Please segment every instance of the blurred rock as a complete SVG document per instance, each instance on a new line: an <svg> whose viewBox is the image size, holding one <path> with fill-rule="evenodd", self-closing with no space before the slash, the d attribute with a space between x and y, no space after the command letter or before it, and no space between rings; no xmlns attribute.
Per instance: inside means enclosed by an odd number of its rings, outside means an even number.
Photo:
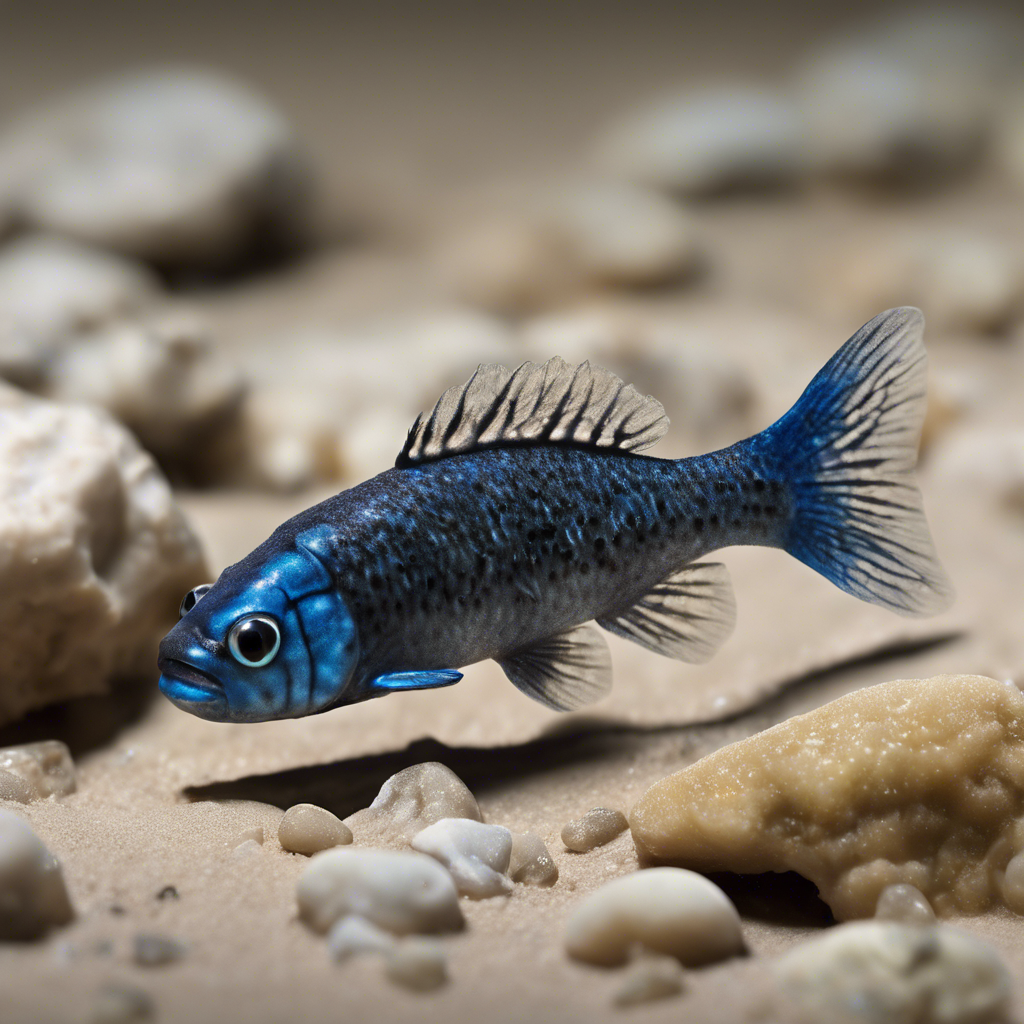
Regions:
<svg viewBox="0 0 1024 1024"><path fill-rule="evenodd" d="M220 437L237 430L245 387L240 373L214 350L208 328L195 316L181 313L152 318L148 322L122 323L82 338L54 364L47 394L60 401L81 402L102 406L129 428L170 474L192 481L204 481L222 474L216 464Z"/></svg>
<svg viewBox="0 0 1024 1024"><path fill-rule="evenodd" d="M327 946L334 960L341 963L356 955L367 953L387 953L393 948L397 940L393 935L362 917L354 914L340 918L332 927L327 938Z"/></svg>
<svg viewBox="0 0 1024 1024"><path fill-rule="evenodd" d="M30 786L33 799L44 799L50 796L63 796L76 791L76 770L69 750L65 743L51 740L0 749L0 769L17 776Z"/></svg>
<svg viewBox="0 0 1024 1024"><path fill-rule="evenodd" d="M798 945L776 960L771 968L782 989L810 1021L828 1021L837 1024L992 1024L1006 1019L1010 998L1010 979L996 952L972 937L945 927L920 927L873 921L845 924Z"/></svg>
<svg viewBox="0 0 1024 1024"><path fill-rule="evenodd" d="M994 150L996 163L1008 179L1020 189L1024 191L1024 83L1009 92L1001 102L994 132Z"/></svg>
<svg viewBox="0 0 1024 1024"><path fill-rule="evenodd" d="M412 839L411 848L433 857L445 866L451 875L460 894L475 899L511 894L512 884L508 874L512 845L512 833L502 826L485 824L473 819L445 818L418 832Z"/></svg>
<svg viewBox="0 0 1024 1024"><path fill-rule="evenodd" d="M935 476L952 484L985 494L1009 510L1024 514L1024 431L989 428L975 428L957 431L936 448L933 459Z"/></svg>
<svg viewBox="0 0 1024 1024"><path fill-rule="evenodd" d="M136 965L146 967L165 966L181 960L187 954L187 948L181 941L165 935L154 933L139 933L134 938L132 944L132 959Z"/></svg>
<svg viewBox="0 0 1024 1024"><path fill-rule="evenodd" d="M74 915L64 882L60 864L22 817L5 810L0 810L0 941L38 939L52 928L69 923Z"/></svg>
<svg viewBox="0 0 1024 1024"><path fill-rule="evenodd" d="M27 804L38 797L32 787L22 778L9 771L0 769L0 800L6 800L23 804Z"/></svg>
<svg viewBox="0 0 1024 1024"><path fill-rule="evenodd" d="M159 292L156 280L142 266L121 257L80 244L53 237L31 235L0 248L0 376L24 386L37 387L45 382L50 360L81 332L93 329L119 317L135 313L154 301Z"/></svg>
<svg viewBox="0 0 1024 1024"><path fill-rule="evenodd" d="M681 994L685 986L684 972L678 960L674 957L649 954L642 954L626 970L621 983L614 997L615 1006L631 1007Z"/></svg>
<svg viewBox="0 0 1024 1024"><path fill-rule="evenodd" d="M447 970L447 957L441 942L416 936L402 940L386 953L385 972L389 980L413 991L432 991L442 986L448 981Z"/></svg>
<svg viewBox="0 0 1024 1024"><path fill-rule="evenodd" d="M794 180L801 162L801 130L796 111L787 97L766 87L738 83L691 90L657 100L619 120L598 142L595 161L603 172L635 182L689 194L706 194L744 186L760 186Z"/></svg>
<svg viewBox="0 0 1024 1024"><path fill-rule="evenodd" d="M0 180L8 182L16 217L26 223L162 263L184 265L218 263L239 257L246 248L271 238L277 240L295 231L307 198L307 171L285 118L246 86L225 77L189 67L137 71L75 92L21 117L0 139Z"/></svg>
<svg viewBox="0 0 1024 1024"><path fill-rule="evenodd" d="M144 991L134 987L117 984L107 984L98 993L88 1019L89 1024L140 1024L156 1019L156 1009L153 999Z"/></svg>
<svg viewBox="0 0 1024 1024"><path fill-rule="evenodd" d="M32 708L79 695L105 692L113 678L152 678L157 640L173 621L179 597L198 581L210 577L195 539L152 460L123 428L99 410L58 404L30 397L6 385L0 385L0 503L6 511L0 529L0 627L6 640L0 658L0 721L10 721Z"/></svg>
<svg viewBox="0 0 1024 1024"><path fill-rule="evenodd" d="M558 868L543 841L533 833L513 833L512 846L508 871L513 882L540 887L550 887L557 882L559 875Z"/></svg>
<svg viewBox="0 0 1024 1024"><path fill-rule="evenodd" d="M880 894L875 909L875 919L895 922L907 925L931 925L935 923L936 917L926 897L916 887L906 884L896 884L885 887Z"/></svg>

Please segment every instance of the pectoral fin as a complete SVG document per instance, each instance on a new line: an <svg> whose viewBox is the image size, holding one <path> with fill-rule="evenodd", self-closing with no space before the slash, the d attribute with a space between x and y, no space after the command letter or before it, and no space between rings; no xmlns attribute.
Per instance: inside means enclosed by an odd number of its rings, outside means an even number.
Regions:
<svg viewBox="0 0 1024 1024"><path fill-rule="evenodd" d="M666 578L638 602L597 621L602 628L662 655L691 663L701 663L708 660L731 633L735 624L735 600L725 565L718 563L694 563Z"/></svg>
<svg viewBox="0 0 1024 1024"><path fill-rule="evenodd" d="M554 710L567 711L596 701L610 692L612 676L610 657L606 642L599 632L591 626L581 625L565 633L548 638L530 647L519 650L498 661L502 669L513 684L528 696Z"/></svg>
<svg viewBox="0 0 1024 1024"><path fill-rule="evenodd" d="M454 670L431 670L427 671L412 671L387 674L376 677L368 686L379 695L388 692L421 689L432 689L452 685L463 678L462 673Z"/></svg>

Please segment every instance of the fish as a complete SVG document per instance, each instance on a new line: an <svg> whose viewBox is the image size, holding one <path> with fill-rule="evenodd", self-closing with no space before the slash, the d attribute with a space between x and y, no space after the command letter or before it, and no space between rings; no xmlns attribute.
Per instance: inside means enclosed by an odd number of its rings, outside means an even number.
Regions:
<svg viewBox="0 0 1024 1024"><path fill-rule="evenodd" d="M661 404L598 366L570 366L558 357L510 369L482 364L468 381L443 393L430 415L417 418L393 467L292 517L246 557L185 596L178 621L158 646L159 688L178 707L204 719L240 723L300 717L403 691L449 686L462 679L460 668L493 658L518 690L556 711L573 710L605 697L612 685L611 659L602 629L667 657L696 664L708 660L734 630L735 601L725 566L704 556L732 544L782 548L852 596L907 615L935 614L950 605L953 591L936 555L913 474L926 403L922 313L909 306L881 313L858 330L819 371L790 410L765 430L719 451L672 461L639 454L664 435L669 423Z"/></svg>

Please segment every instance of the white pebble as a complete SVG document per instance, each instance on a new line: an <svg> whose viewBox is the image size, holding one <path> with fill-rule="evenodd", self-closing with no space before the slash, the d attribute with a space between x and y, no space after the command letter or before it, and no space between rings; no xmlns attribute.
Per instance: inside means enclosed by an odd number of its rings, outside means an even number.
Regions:
<svg viewBox="0 0 1024 1024"><path fill-rule="evenodd" d="M624 972L623 979L614 997L615 1006L628 1007L671 997L679 994L683 991L685 982L683 969L678 960L670 956L642 954Z"/></svg>
<svg viewBox="0 0 1024 1024"><path fill-rule="evenodd" d="M638 945L645 950L673 956L686 966L697 966L715 962L742 952L744 948L738 913L723 891L701 875L681 868L657 867L639 871L613 880L585 898L574 908L567 923L565 943L569 955L579 960L603 966L614 966L627 962L632 949Z"/></svg>
<svg viewBox="0 0 1024 1024"><path fill-rule="evenodd" d="M353 839L351 830L335 815L323 808L313 804L304 803L291 806L285 813L278 827L278 840L283 849L292 852L309 855L337 846L350 844Z"/></svg>
<svg viewBox="0 0 1024 1024"><path fill-rule="evenodd" d="M414 991L433 991L448 981L446 953L440 943L436 940L414 937L398 942L386 957L386 976L393 982Z"/></svg>
<svg viewBox="0 0 1024 1024"><path fill-rule="evenodd" d="M262 844L253 839L246 839L233 848L232 852L232 856L239 859L247 859L255 856L259 854L262 848Z"/></svg>
<svg viewBox="0 0 1024 1024"><path fill-rule="evenodd" d="M15 813L0 809L0 940L40 938L52 927L67 924L74 916L59 862L36 835L28 823Z"/></svg>
<svg viewBox="0 0 1024 1024"><path fill-rule="evenodd" d="M508 873L513 882L541 887L550 887L557 882L559 875L558 868L543 841L533 833L513 833L512 844Z"/></svg>
<svg viewBox="0 0 1024 1024"><path fill-rule="evenodd" d="M936 916L929 902L922 892L913 885L902 883L897 883L885 887L880 894L876 905L875 916L876 920L885 920L908 925L927 925L935 923Z"/></svg>
<svg viewBox="0 0 1024 1024"><path fill-rule="evenodd" d="M995 952L978 940L950 928L909 926L886 922L867 921L841 925L812 940L801 943L774 962L773 971L784 992L812 1019L847 1024L983 1024L1002 1019L1010 1000L1010 978Z"/></svg>
<svg viewBox="0 0 1024 1024"><path fill-rule="evenodd" d="M50 740L0 749L0 769L18 776L30 786L33 794L32 799L43 799L50 796L61 796L76 792L76 771L68 747L62 741Z"/></svg>
<svg viewBox="0 0 1024 1024"><path fill-rule="evenodd" d="M464 923L458 901L458 893L449 873L433 858L417 853L370 849L347 849L335 848L314 855L299 878L297 892L300 917L318 932L324 933L341 917L356 914L395 934L448 932L460 930Z"/></svg>
<svg viewBox="0 0 1024 1024"><path fill-rule="evenodd" d="M387 953L394 947L396 940L394 936L359 915L349 915L339 919L330 929L327 939L327 947L333 958L338 962L343 962L355 955L366 953Z"/></svg>
<svg viewBox="0 0 1024 1024"><path fill-rule="evenodd" d="M360 832L366 830L370 841L408 843L419 831L445 818L460 818L481 821L482 817L477 801L462 781L448 767L436 762L428 762L412 766L397 773L387 780L369 807L349 817L346 822L359 837L361 842L366 841Z"/></svg>
<svg viewBox="0 0 1024 1024"><path fill-rule="evenodd" d="M445 818L419 832L412 840L413 849L432 856L448 869L460 894L479 899L508 894L512 891L512 883L507 874L512 850L512 833L502 826L485 824L471 819Z"/></svg>
<svg viewBox="0 0 1024 1024"><path fill-rule="evenodd" d="M622 833L628 828L628 821L621 811L601 807L592 809L580 818L566 823L561 832L562 841L569 850L580 853L586 852L610 842Z"/></svg>

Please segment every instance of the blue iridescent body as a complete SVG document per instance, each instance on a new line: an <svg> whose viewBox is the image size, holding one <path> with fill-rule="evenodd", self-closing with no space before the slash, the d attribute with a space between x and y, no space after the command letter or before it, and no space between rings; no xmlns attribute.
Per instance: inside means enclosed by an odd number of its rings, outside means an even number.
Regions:
<svg viewBox="0 0 1024 1024"><path fill-rule="evenodd" d="M708 658L733 627L734 606L724 567L698 560L717 548L742 543L784 548L858 597L913 614L943 607L950 593L931 547L918 495L911 478L924 400L920 313L902 309L882 315L861 329L818 375L791 412L763 432L718 452L675 461L634 454L665 430L664 411L603 371L567 367L559 361L510 373L492 366L444 396L430 419L417 421L397 467L305 511L279 527L266 542L184 603L182 619L160 645L161 690L182 708L214 720L251 721L306 715L403 689L447 685L461 678L457 668L493 657L522 691L556 709L575 708L608 692L611 671L605 643L589 620L663 654L694 662Z"/></svg>

